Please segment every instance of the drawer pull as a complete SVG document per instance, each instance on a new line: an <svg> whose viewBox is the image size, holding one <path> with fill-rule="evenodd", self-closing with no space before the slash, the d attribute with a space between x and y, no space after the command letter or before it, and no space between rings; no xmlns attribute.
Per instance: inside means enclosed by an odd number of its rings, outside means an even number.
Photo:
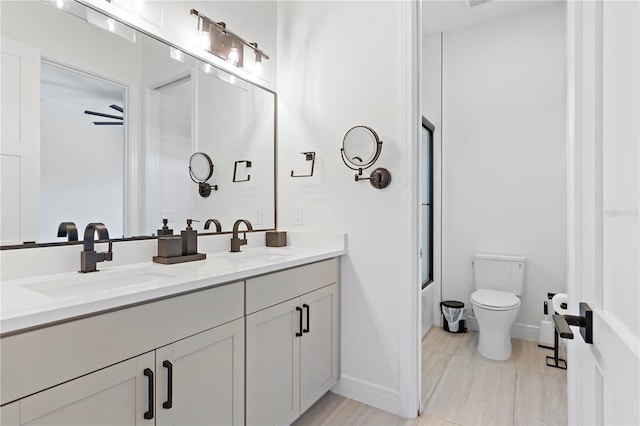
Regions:
<svg viewBox="0 0 640 426"><path fill-rule="evenodd" d="M303 309L305 308L307 309L306 322L306 327L307 328L303 329L303 333L309 333L310 327L310 308L308 304L303 304Z"/></svg>
<svg viewBox="0 0 640 426"><path fill-rule="evenodd" d="M171 361L165 360L162 365L167 369L167 400L162 405L164 409L168 409L172 408L172 378L173 374L172 369L173 367Z"/></svg>
<svg viewBox="0 0 640 426"><path fill-rule="evenodd" d="M148 377L148 410L144 414L144 419L150 420L154 418L154 374L152 370L148 368L144 368L143 374Z"/></svg>
<svg viewBox="0 0 640 426"><path fill-rule="evenodd" d="M300 331L296 332L296 337L298 337L302 336L303 328L303 317L302 308L298 307L294 308L299 312L299 330Z"/></svg>

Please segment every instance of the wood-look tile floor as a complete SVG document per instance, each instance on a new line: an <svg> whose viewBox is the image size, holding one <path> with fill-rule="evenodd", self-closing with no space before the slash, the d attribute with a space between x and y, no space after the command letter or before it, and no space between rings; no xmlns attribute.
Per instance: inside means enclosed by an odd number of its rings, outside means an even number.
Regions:
<svg viewBox="0 0 640 426"><path fill-rule="evenodd" d="M498 362L485 359L477 351L477 333L472 331L464 334L451 334L435 326L423 340L422 357L422 386L423 408L421 416L417 419L408 420L378 409L329 392L296 421L293 425L393 425L416 426L441 425L567 425L566 371L546 366L546 355L552 355L552 351L538 347L536 342L512 339L513 352L510 360Z"/></svg>

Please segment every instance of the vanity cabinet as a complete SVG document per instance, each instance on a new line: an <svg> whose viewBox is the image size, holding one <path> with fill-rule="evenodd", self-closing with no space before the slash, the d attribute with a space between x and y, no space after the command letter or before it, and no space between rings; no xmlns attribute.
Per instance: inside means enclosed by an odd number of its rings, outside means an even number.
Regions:
<svg viewBox="0 0 640 426"><path fill-rule="evenodd" d="M156 350L155 356L157 381L156 390L156 425L244 425L244 320L240 319Z"/></svg>
<svg viewBox="0 0 640 426"><path fill-rule="evenodd" d="M247 280L246 355L246 419L248 425L265 424L290 424L334 385L338 378L338 307L337 260L327 261ZM270 288L270 297L254 297Z"/></svg>
<svg viewBox="0 0 640 426"><path fill-rule="evenodd" d="M7 337L2 339L2 402L15 395L22 399L2 406L2 424L83 425L154 425L214 424L235 425L244 424L244 283L240 282L187 294L138 306Z"/></svg>
<svg viewBox="0 0 640 426"><path fill-rule="evenodd" d="M154 353L147 353L52 388L2 407L2 425L10 426L19 425L92 425L100 424L123 425L144 424L143 416L146 408L142 401L146 401L148 386L142 372L146 368L154 365Z"/></svg>
<svg viewBox="0 0 640 426"><path fill-rule="evenodd" d="M122 362L25 398L13 403L16 407L3 407L3 425L132 425L244 425L243 389L244 379L244 321L240 319Z"/></svg>

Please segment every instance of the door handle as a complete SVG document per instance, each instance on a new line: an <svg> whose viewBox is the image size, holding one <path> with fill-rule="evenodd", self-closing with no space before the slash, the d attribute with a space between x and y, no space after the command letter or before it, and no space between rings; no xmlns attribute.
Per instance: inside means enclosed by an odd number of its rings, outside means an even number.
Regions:
<svg viewBox="0 0 640 426"><path fill-rule="evenodd" d="M155 400L154 393L154 374L152 370L148 368L144 368L143 374L148 377L148 410L144 414L144 419L154 419L154 401Z"/></svg>
<svg viewBox="0 0 640 426"><path fill-rule="evenodd" d="M580 309L580 316L568 315L561 315L555 314L553 317L555 328L559 336L566 339L573 339L573 333L570 328L570 326L575 326L580 328L580 333L586 343L593 344L593 312L589 305L583 302L579 303Z"/></svg>
<svg viewBox="0 0 640 426"><path fill-rule="evenodd" d="M172 369L173 367L171 361L165 360L162 365L167 369L167 401L163 402L162 406L166 409L172 408Z"/></svg>
<svg viewBox="0 0 640 426"><path fill-rule="evenodd" d="M302 330L304 334L305 333L309 333L310 327L310 306L307 304L303 304L303 309L305 308L307 309L306 322L306 328Z"/></svg>
<svg viewBox="0 0 640 426"><path fill-rule="evenodd" d="M299 330L300 331L296 332L296 337L298 337L302 336L303 328L303 317L302 308L300 307L295 307L296 311L299 312Z"/></svg>

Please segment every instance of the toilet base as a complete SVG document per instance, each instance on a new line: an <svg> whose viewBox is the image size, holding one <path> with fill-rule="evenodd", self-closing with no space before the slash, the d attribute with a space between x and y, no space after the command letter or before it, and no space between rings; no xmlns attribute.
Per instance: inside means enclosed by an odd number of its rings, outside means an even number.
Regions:
<svg viewBox="0 0 640 426"><path fill-rule="evenodd" d="M511 327L515 320L519 311L520 304L514 309L499 311L494 311L483 308L474 304L474 311L478 324L479 333L478 340L478 352L484 357L491 360L502 361L509 359L512 353L511 334Z"/></svg>
<svg viewBox="0 0 640 426"><path fill-rule="evenodd" d="M480 330L478 340L478 352L485 358L496 361L501 361L508 360L511 356L512 352L512 348L510 335L505 338L498 339L487 337L487 333L483 333Z"/></svg>

